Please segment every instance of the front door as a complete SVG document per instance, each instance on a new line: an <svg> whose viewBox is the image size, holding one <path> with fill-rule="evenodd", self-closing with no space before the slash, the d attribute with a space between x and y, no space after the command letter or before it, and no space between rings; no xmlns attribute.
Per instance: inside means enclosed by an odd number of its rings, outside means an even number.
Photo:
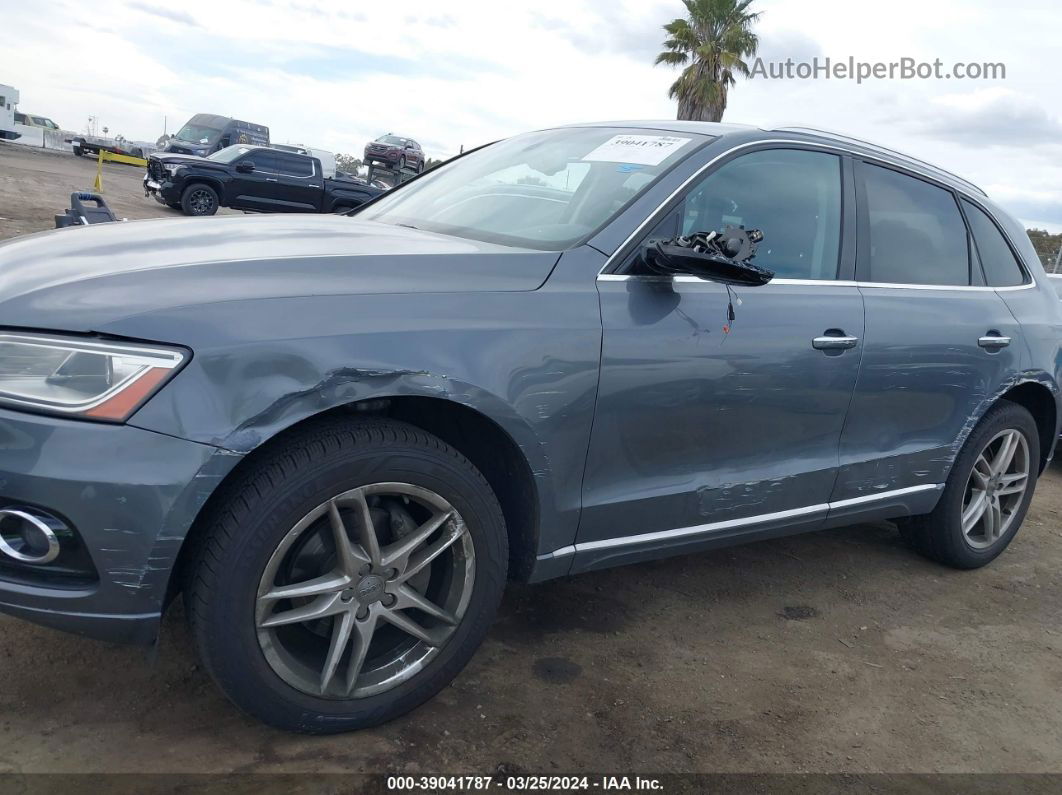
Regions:
<svg viewBox="0 0 1062 795"><path fill-rule="evenodd" d="M228 196L227 204L236 209L271 210L274 204L277 181L275 152L255 148L234 162L233 176L227 188ZM241 171L238 166L243 163L254 165L251 171Z"/></svg>
<svg viewBox="0 0 1062 795"><path fill-rule="evenodd" d="M731 158L694 183L646 237L659 239L740 225L764 232L754 263L775 271L777 277L765 287L733 288L691 277L664 278L650 274L635 251L614 273L598 276L603 328L602 366L598 401L585 475L582 519L576 545L576 569L592 568L704 546L736 534L767 535L786 529L811 529L824 521L837 472L839 441L858 372L864 319L862 296L850 276L854 258L853 219L846 219L841 208L853 205L849 164L838 155L802 148L761 149Z"/></svg>

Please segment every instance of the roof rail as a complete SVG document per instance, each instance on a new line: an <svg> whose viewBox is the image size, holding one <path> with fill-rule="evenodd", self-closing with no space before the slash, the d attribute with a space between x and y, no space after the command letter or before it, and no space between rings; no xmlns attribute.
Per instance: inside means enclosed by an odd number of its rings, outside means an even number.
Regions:
<svg viewBox="0 0 1062 795"><path fill-rule="evenodd" d="M966 179L933 164L883 145L834 131L804 126L784 126L771 128L776 131L804 132L864 146L869 149L881 151L899 159L945 176L964 185L982 195L987 197L987 193L977 185Z"/></svg>

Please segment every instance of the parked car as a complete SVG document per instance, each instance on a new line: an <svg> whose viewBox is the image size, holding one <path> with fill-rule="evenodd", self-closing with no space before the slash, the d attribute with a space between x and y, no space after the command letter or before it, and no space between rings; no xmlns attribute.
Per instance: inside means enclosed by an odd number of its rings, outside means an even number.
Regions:
<svg viewBox="0 0 1062 795"><path fill-rule="evenodd" d="M976 187L937 168L866 143L816 132L665 121L567 127L530 133L466 153L345 217L276 216L142 221L35 235L0 244L0 496L0 609L36 622L101 638L151 643L170 599L182 591L204 667L238 706L277 727L329 733L373 725L408 711L442 689L467 663L488 630L507 579L531 581L841 525L892 519L919 553L960 570L985 566L1014 540L1056 435L1059 415L1059 303L1021 226ZM975 583L953 578L956 602L976 602ZM659 577L663 569L637 569L629 577Z"/></svg>
<svg viewBox="0 0 1062 795"><path fill-rule="evenodd" d="M333 213L352 209L379 195L381 190L363 181L336 177L334 156L331 160L331 175L327 174L319 157L279 151L272 148L235 145L222 150L206 158L157 152L149 157L144 181L145 191L157 200L189 215L212 215L222 206L242 210L272 212L306 212Z"/></svg>
<svg viewBox="0 0 1062 795"><path fill-rule="evenodd" d="M195 114L174 136L168 139L162 148L164 152L192 155L204 157L233 145L267 146L270 142L268 126L210 114Z"/></svg>
<svg viewBox="0 0 1062 795"><path fill-rule="evenodd" d="M14 118L15 123L23 125L57 131L61 129L54 121L46 117L15 111Z"/></svg>
<svg viewBox="0 0 1062 795"><path fill-rule="evenodd" d="M401 171L409 169L419 173L423 171L425 162L425 157L420 145L415 140L390 134L386 134L365 145L363 160L366 164L379 163L388 168L392 168Z"/></svg>

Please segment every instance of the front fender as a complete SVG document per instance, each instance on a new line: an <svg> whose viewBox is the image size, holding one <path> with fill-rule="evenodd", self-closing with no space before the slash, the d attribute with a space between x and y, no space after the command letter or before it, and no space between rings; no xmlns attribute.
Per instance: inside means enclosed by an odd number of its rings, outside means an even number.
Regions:
<svg viewBox="0 0 1062 795"><path fill-rule="evenodd" d="M181 373L130 420L133 425L243 454L255 450L286 429L320 413L357 402L392 397L425 397L454 402L486 416L507 433L524 455L538 487L541 549L547 551L570 544L577 529L583 469L596 396L601 331L597 319L596 294L591 289L440 294L436 293L306 297L212 304L126 321L118 332L126 336L179 340L195 354Z"/></svg>

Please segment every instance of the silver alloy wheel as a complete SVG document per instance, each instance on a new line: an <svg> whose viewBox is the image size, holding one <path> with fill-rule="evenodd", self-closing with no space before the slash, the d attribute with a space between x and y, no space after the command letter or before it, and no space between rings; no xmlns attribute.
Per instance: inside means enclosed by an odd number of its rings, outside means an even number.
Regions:
<svg viewBox="0 0 1062 795"><path fill-rule="evenodd" d="M968 544L975 549L985 549L991 546L1009 531L1029 485L1030 459L1027 441L1019 430L1007 429L995 435L977 457L966 487L961 518L963 534Z"/></svg>
<svg viewBox="0 0 1062 795"><path fill-rule="evenodd" d="M362 698L384 692L411 678L434 658L452 636L466 611L474 584L475 552L471 534L458 512L440 495L416 485L392 482L367 485L340 494L313 509L285 535L265 567L258 590L255 615L258 640L268 664L288 684L311 695L336 699Z"/></svg>

